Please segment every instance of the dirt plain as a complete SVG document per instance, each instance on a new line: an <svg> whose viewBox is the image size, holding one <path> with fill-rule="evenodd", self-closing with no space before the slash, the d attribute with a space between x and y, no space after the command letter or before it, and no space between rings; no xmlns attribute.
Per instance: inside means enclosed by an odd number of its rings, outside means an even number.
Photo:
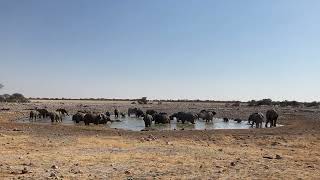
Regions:
<svg viewBox="0 0 320 180"><path fill-rule="evenodd" d="M9 111L0 111L0 179L320 179L320 110L303 108L277 108L280 115L279 123L284 127L261 129L235 130L204 130L150 131L138 132L110 129L100 126L77 126L30 124L16 123L17 119L27 116L30 108L39 107L45 107L51 110L62 107L73 113L79 110L91 110L99 112L111 111L115 106L121 111L126 111L130 107L138 107L144 110L149 109L170 113L181 111L192 111L197 112L203 109L214 109L217 113L216 117L240 118L245 119L253 112L264 112L272 107L248 107L244 105L236 108L224 103L169 103L141 105L134 105L129 102L103 101L34 101L26 104L6 103L0 104L0 109L9 107Z"/></svg>

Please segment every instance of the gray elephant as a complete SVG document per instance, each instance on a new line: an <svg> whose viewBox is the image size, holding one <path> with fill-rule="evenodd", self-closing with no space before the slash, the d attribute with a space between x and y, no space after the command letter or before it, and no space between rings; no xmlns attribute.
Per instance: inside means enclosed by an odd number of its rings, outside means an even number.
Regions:
<svg viewBox="0 0 320 180"><path fill-rule="evenodd" d="M213 120L213 118L216 114L216 112L212 111L203 110L198 114L198 118L200 118L206 121L207 122L209 122Z"/></svg>
<svg viewBox="0 0 320 180"><path fill-rule="evenodd" d="M35 110L39 112L39 117L43 118L47 118L49 115L49 113L47 109L37 109Z"/></svg>
<svg viewBox="0 0 320 180"><path fill-rule="evenodd" d="M154 114L153 118L156 124L170 124L170 120L167 114L165 113L156 113L158 114Z"/></svg>
<svg viewBox="0 0 320 180"><path fill-rule="evenodd" d="M50 112L49 111L48 116L51 120L52 124L54 122L62 122L62 118L61 114L60 114L56 112Z"/></svg>
<svg viewBox="0 0 320 180"><path fill-rule="evenodd" d="M36 120L40 115L38 111L30 111L29 117L29 121L35 120L36 122Z"/></svg>
<svg viewBox="0 0 320 180"><path fill-rule="evenodd" d="M145 124L145 127L151 127L152 122L153 120L153 116L148 114L145 114L143 119Z"/></svg>
<svg viewBox="0 0 320 180"><path fill-rule="evenodd" d="M85 114L80 112L78 112L72 116L72 120L77 123L79 123L84 120L84 118Z"/></svg>
<svg viewBox="0 0 320 180"><path fill-rule="evenodd" d="M274 110L268 110L266 113L266 122L265 127L267 128L269 123L270 123L270 127L276 127L277 120L279 116L277 112Z"/></svg>
<svg viewBox="0 0 320 180"><path fill-rule="evenodd" d="M85 113L84 120L83 118L85 125L90 125L88 124L92 123L96 125L101 124L105 124L109 121L111 121L109 117L108 117L103 114L97 114L87 113L86 115Z"/></svg>
<svg viewBox="0 0 320 180"><path fill-rule="evenodd" d="M147 109L146 114L148 114L152 116L155 114L157 114L157 111L153 110L148 110Z"/></svg>
<svg viewBox="0 0 320 180"><path fill-rule="evenodd" d="M250 115L248 121L249 125L251 122L251 127L255 126L253 125L256 124L256 128L262 128L262 124L264 120L264 115L261 113L254 113Z"/></svg>
<svg viewBox="0 0 320 180"><path fill-rule="evenodd" d="M97 115L96 118L96 124L107 124L108 120L109 121L111 122L111 121L110 117L108 117L104 114L100 113L102 114Z"/></svg>
<svg viewBox="0 0 320 180"><path fill-rule="evenodd" d="M183 125L186 122L191 122L189 123L195 124L195 119L196 121L197 117L195 114L188 112L189 113L181 112L177 112L179 113L175 113L169 117L171 121L172 120L175 118L176 118L178 123L179 122L181 121Z"/></svg>
<svg viewBox="0 0 320 180"><path fill-rule="evenodd" d="M132 114L136 115L136 111L139 109L136 108L129 108L128 110L128 114L129 118Z"/></svg>
<svg viewBox="0 0 320 180"><path fill-rule="evenodd" d="M118 118L119 116L119 111L116 107L114 111L115 118Z"/></svg>
<svg viewBox="0 0 320 180"><path fill-rule="evenodd" d="M69 116L68 112L64 109L60 108L56 110L58 112L63 115L65 115Z"/></svg>

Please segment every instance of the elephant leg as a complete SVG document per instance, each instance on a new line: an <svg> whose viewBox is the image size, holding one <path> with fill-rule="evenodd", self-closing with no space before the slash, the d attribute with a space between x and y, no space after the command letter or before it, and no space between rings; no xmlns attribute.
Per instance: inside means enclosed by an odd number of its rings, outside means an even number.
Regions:
<svg viewBox="0 0 320 180"><path fill-rule="evenodd" d="M269 128L268 127L269 120L267 120L265 124L265 128ZM272 124L271 123L271 125L272 125Z"/></svg>
<svg viewBox="0 0 320 180"><path fill-rule="evenodd" d="M276 127L277 121L277 120L276 118L273 122L273 127Z"/></svg>

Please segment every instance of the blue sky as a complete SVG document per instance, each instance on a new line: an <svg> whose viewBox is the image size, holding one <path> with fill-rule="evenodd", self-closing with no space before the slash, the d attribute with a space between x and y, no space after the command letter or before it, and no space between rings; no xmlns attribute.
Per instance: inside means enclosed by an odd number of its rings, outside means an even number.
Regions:
<svg viewBox="0 0 320 180"><path fill-rule="evenodd" d="M144 96L151 98L178 99L186 98L193 99L244 100L267 98L278 100L320 101L320 86L317 80L320 78L320 10L320 1L316 0L240 0L153 0L96 0L92 1L86 0L30 0L26 1L14 0L0 0L0 80L5 86L0 93L20 92L29 97L88 97L133 98Z"/></svg>

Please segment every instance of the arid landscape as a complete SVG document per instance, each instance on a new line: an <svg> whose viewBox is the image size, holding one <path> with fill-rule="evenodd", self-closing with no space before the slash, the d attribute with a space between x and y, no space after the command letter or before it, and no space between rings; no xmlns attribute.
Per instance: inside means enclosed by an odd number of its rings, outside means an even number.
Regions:
<svg viewBox="0 0 320 180"><path fill-rule="evenodd" d="M203 109L214 109L217 113L216 117L240 118L245 119L253 112L265 112L272 107L265 106L249 107L243 103L239 108L223 103L186 102L167 102L142 105L136 104L126 101L66 101L34 100L30 103L0 103L0 109L7 109L0 112L0 179L318 179L320 175L320 112L318 108L306 108L276 107L280 116L278 120L282 127L262 129L232 130L202 130L150 131L136 132L117 129L109 129L102 125L92 125L88 126L80 125L69 126L58 124L49 125L34 123L18 123L17 120L23 117L27 117L30 110L36 107L41 108L45 107L52 110L62 107L68 110L72 114L84 108L100 112L112 111L115 106L121 111L126 112L129 107L138 107L144 110L153 109L170 114L179 111L192 111L197 112Z"/></svg>

